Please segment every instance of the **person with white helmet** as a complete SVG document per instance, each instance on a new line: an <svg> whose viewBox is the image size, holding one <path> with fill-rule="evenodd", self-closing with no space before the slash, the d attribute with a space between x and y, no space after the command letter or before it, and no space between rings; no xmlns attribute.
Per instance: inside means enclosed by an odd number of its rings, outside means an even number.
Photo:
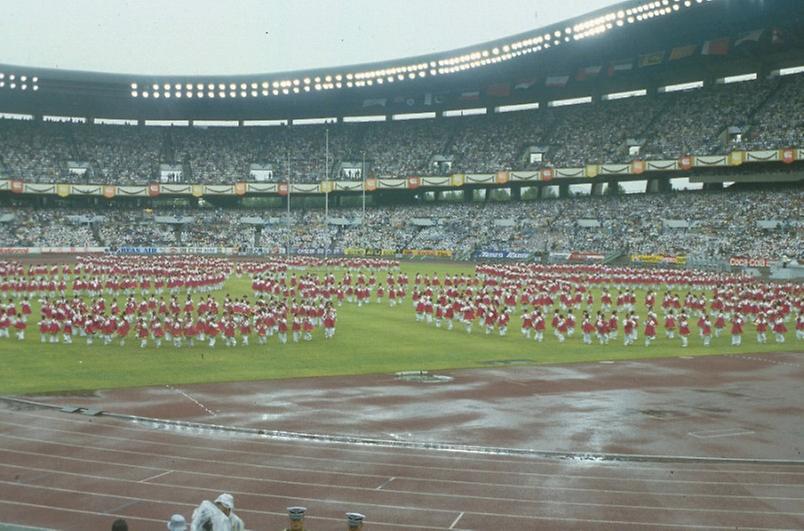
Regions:
<svg viewBox="0 0 804 531"><path fill-rule="evenodd" d="M188 525L185 519L182 515L178 514L173 514L167 524L167 529L170 531L188 531Z"/></svg>
<svg viewBox="0 0 804 531"><path fill-rule="evenodd" d="M234 500L232 494L224 493L217 497L214 503L205 499L193 513L191 531L243 531L245 528L243 521L233 512L234 508Z"/></svg>

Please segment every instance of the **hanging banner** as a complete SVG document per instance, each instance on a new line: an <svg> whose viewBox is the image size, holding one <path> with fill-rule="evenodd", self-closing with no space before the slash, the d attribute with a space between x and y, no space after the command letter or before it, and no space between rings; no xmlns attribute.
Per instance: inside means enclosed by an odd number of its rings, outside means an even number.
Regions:
<svg viewBox="0 0 804 531"><path fill-rule="evenodd" d="M658 161L645 161L645 171L668 171L676 169L678 166L678 162L674 160L662 160Z"/></svg>
<svg viewBox="0 0 804 531"><path fill-rule="evenodd" d="M598 176L600 168L599 165L595 164L588 164L585 168L585 176L589 178L594 178Z"/></svg>
<svg viewBox="0 0 804 531"><path fill-rule="evenodd" d="M407 178L407 185L408 189L414 189L418 188L420 184L420 180L419 177L412 176Z"/></svg>
<svg viewBox="0 0 804 531"><path fill-rule="evenodd" d="M728 156L728 162L730 166L737 166L742 165L745 160L746 152L740 150L736 150L731 152Z"/></svg>
<svg viewBox="0 0 804 531"><path fill-rule="evenodd" d="M191 186L184 184L161 184L159 193L168 194L189 194L191 190Z"/></svg>
<svg viewBox="0 0 804 531"><path fill-rule="evenodd" d="M496 183L499 184L507 184L509 181L509 172L507 171L498 171L496 175Z"/></svg>
<svg viewBox="0 0 804 531"><path fill-rule="evenodd" d="M204 195L231 195L233 191L233 185L204 185Z"/></svg>
<svg viewBox="0 0 804 531"><path fill-rule="evenodd" d="M308 194L313 193L317 193L319 189L319 185L311 183L310 184L293 183L291 186L291 193L303 193Z"/></svg>
<svg viewBox="0 0 804 531"><path fill-rule="evenodd" d="M333 183L335 191L362 191L363 184L362 181L338 181Z"/></svg>
<svg viewBox="0 0 804 531"><path fill-rule="evenodd" d="M103 188L103 196L108 199L115 197L116 193L116 187L111 185L105 185Z"/></svg>
<svg viewBox="0 0 804 531"><path fill-rule="evenodd" d="M330 181L322 181L319 185L319 189L320 193L327 194L332 192L333 190L333 183Z"/></svg>
<svg viewBox="0 0 804 531"><path fill-rule="evenodd" d="M59 184L56 191L58 196L64 198L69 196L71 191L71 186L68 184Z"/></svg>
<svg viewBox="0 0 804 531"><path fill-rule="evenodd" d="M493 184L496 179L496 175L492 174L465 174L465 182L469 184Z"/></svg>
<svg viewBox="0 0 804 531"><path fill-rule="evenodd" d="M581 167L582 168L555 168L554 173L555 177L560 178L574 178L583 177L585 174L585 168Z"/></svg>
<svg viewBox="0 0 804 531"><path fill-rule="evenodd" d="M454 187L460 187L464 185L464 175L462 174L455 174L451 176L451 185Z"/></svg>
<svg viewBox="0 0 804 531"><path fill-rule="evenodd" d="M432 186L445 187L450 186L450 177L421 177L421 186Z"/></svg>
<svg viewBox="0 0 804 531"><path fill-rule="evenodd" d="M718 167L727 165L727 157L722 155L716 155L714 156L696 156L694 160L694 165L697 167Z"/></svg>
<svg viewBox="0 0 804 531"><path fill-rule="evenodd" d="M796 159L796 150L791 148L788 148L780 150L779 159L785 163L785 164L789 164L793 163Z"/></svg>
<svg viewBox="0 0 804 531"><path fill-rule="evenodd" d="M642 160L637 159L637 160L632 161L631 168L633 174L637 175L642 174L645 170L645 162Z"/></svg>
<svg viewBox="0 0 804 531"><path fill-rule="evenodd" d="M631 165L627 164L604 164L600 166L600 174L605 175L628 175L631 171Z"/></svg>
<svg viewBox="0 0 804 531"><path fill-rule="evenodd" d="M287 183L280 183L278 186L278 194L281 196L287 196L289 193L289 188Z"/></svg>
<svg viewBox="0 0 804 531"><path fill-rule="evenodd" d="M511 181L521 181L519 182L528 181L537 181L539 178L539 172L535 171L525 172L520 172L512 171L509 175Z"/></svg>
<svg viewBox="0 0 804 531"><path fill-rule="evenodd" d="M160 193L160 185L157 183L152 183L148 185L148 195L152 197L157 197Z"/></svg>
<svg viewBox="0 0 804 531"><path fill-rule="evenodd" d="M98 185L72 185L71 189L71 193L75 195L102 195L102 187Z"/></svg>
<svg viewBox="0 0 804 531"><path fill-rule="evenodd" d="M192 186L192 190L191 192L194 197L202 197L204 192L204 186L202 185L194 185Z"/></svg>
<svg viewBox="0 0 804 531"><path fill-rule="evenodd" d="M549 168L543 168L540 172L540 180L546 182L551 181L554 177L554 170L555 169L547 167Z"/></svg>
<svg viewBox="0 0 804 531"><path fill-rule="evenodd" d="M148 195L146 186L117 186L116 189L116 194L120 196L144 196ZM75 189L75 187L72 188Z"/></svg>
<svg viewBox="0 0 804 531"><path fill-rule="evenodd" d="M763 162L774 161L779 160L779 150L758 150L756 151L750 151L744 152L744 160L747 162Z"/></svg>
<svg viewBox="0 0 804 531"><path fill-rule="evenodd" d="M23 188L23 193L32 194L54 194L56 191L56 184L44 184L24 183Z"/></svg>
<svg viewBox="0 0 804 531"><path fill-rule="evenodd" d="M376 178L370 178L365 180L365 187L366 191L375 191L378 187L378 182Z"/></svg>
<svg viewBox="0 0 804 531"><path fill-rule="evenodd" d="M18 194L23 193L24 189L24 185L23 181L13 180L10 187L11 191Z"/></svg>
<svg viewBox="0 0 804 531"><path fill-rule="evenodd" d="M239 182L234 185L234 191L236 195L241 196L245 195L247 188L246 183L242 182Z"/></svg>
<svg viewBox="0 0 804 531"><path fill-rule="evenodd" d="M0 190L9 190L10 186L10 181L6 180L0 180Z"/></svg>
<svg viewBox="0 0 804 531"><path fill-rule="evenodd" d="M387 178L382 178L377 181L379 189L403 189L407 188L407 181L404 179Z"/></svg>

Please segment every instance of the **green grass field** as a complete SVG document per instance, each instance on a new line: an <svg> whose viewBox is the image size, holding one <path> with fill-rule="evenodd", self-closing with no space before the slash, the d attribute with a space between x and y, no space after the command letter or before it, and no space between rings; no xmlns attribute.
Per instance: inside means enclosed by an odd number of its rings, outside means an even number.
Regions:
<svg viewBox="0 0 804 531"><path fill-rule="evenodd" d="M574 337L560 345L548 331L542 344L527 340L519 332L519 314L512 316L508 337L486 336L477 325L472 335L467 335L459 325L452 332L417 322L410 300L393 308L373 303L362 308L346 303L338 309L337 333L333 340L324 342L322 330L317 328L313 342L281 345L274 336L267 346L225 348L219 341L215 349L199 346L178 349L164 345L158 350L151 345L142 350L132 336L125 346L95 344L87 347L83 338L76 336L73 345L40 344L37 326L39 308L36 303L25 341L20 343L13 337L0 340L0 356L4 364L0 376L0 394L28 394L67 391L75 392L101 389L171 384L278 379L318 376L386 373L407 370L437 370L493 366L507 360L527 360L535 364L565 363L681 356L800 350L802 345L795 342L795 331L788 332L785 344L756 345L752 326L747 326L741 348L730 347L728 335L713 339L712 347L704 349L694 326L689 348L681 349L679 340L666 340L661 327L656 341L648 349L639 341L631 347L622 347L621 334L617 341L608 345L582 345L579 330ZM412 280L415 273L473 272L472 266L428 263L407 263L402 266ZM220 299L228 292L233 295L251 294L250 279L231 277L223 291L215 294ZM637 292L638 302L643 300L645 294ZM644 316L644 309L640 307L637 312Z"/></svg>

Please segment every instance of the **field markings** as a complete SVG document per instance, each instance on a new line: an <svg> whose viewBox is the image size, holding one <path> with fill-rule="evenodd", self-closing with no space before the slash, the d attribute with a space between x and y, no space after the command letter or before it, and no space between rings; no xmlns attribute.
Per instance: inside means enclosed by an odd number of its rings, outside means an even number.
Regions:
<svg viewBox="0 0 804 531"><path fill-rule="evenodd" d="M464 512L460 512L460 513L451 524L449 527L450 530L454 529L457 524L463 516L464 514Z"/></svg>
<svg viewBox="0 0 804 531"><path fill-rule="evenodd" d="M485 470L472 470L462 469L461 472L467 472L513 476L545 478L557 478L579 480L591 480L671 484L714 485L730 485L789 488L799 486L794 484L785 484L754 482L715 481L685 480L649 478L609 477L605 476L556 473L528 472L497 472ZM69 448L98 451L128 455L152 457L154 452L128 450L49 441L36 438L16 436L5 433L0 433L0 438L5 438ZM288 466L270 465L237 461L216 459L214 463L224 465L247 466L261 469L306 472L320 472L320 467L310 468L294 466ZM168 457L174 460L183 461L208 463L208 460L177 455L161 454L161 457ZM337 474L352 477L363 477L384 478L388 475L336 471ZM400 479L415 479L420 480L425 478L396 476ZM453 480L436 480L440 481L453 481L457 483L476 483ZM455 469L446 469L453 472Z"/></svg>
<svg viewBox="0 0 804 531"><path fill-rule="evenodd" d="M140 480L139 483L147 483L151 481L167 475L175 471L173 470L168 470L158 474L154 475L144 479Z"/></svg>
<svg viewBox="0 0 804 531"><path fill-rule="evenodd" d="M518 465L533 464L539 466L552 466L565 467L582 463L529 456L517 460L505 458L490 458L479 455L471 457L463 455L427 454L426 459L441 461L467 461L485 463L509 463ZM96 437L139 442L146 444L216 451L224 451L237 454L261 456L265 455L264 451L257 452L217 446L201 446L170 443L129 437L124 438L105 435L91 434ZM736 470L717 468L701 469L698 464L685 467L678 463L672 463L674 470L682 470L686 472L700 472L729 474L804 475L804 472L779 471L766 469L756 470ZM397 448L392 451L367 449L333 444L321 450L346 453L422 458L421 453L413 453L405 448ZM609 462L596 460L594 465L604 469L662 471L667 469L661 466L647 466L625 462ZM96 423L91 427L101 429L134 431L141 435L149 434L158 435L173 435L165 430L149 430L144 433L143 428L120 425L115 426ZM390 463L386 461L348 460L340 460L346 463L373 464L409 468L444 469L453 470L453 468L399 463ZM14 414L43 420L74 424L71 419L32 414L15 410ZM331 458L292 454L271 454L277 457L292 458L303 460L331 461ZM287 447L294 449L299 448L299 443L288 443L277 440L273 440L268 443L272 446ZM237 442L243 444L258 445L263 449L267 441L243 439ZM66 433L78 435L88 435L85 431L57 430ZM32 426L0 420L0 424L6 424L28 428ZM786 465L759 463L768 468ZM57 428L46 428L52 430Z"/></svg>
<svg viewBox="0 0 804 531"><path fill-rule="evenodd" d="M726 428L722 429L705 430L694 432L687 432L690 436L701 439L706 439L724 437L730 437L754 434L756 431L740 428Z"/></svg>
<svg viewBox="0 0 804 531"><path fill-rule="evenodd" d="M375 490L381 490L386 486L396 479L396 476L392 477L391 477L376 488Z"/></svg>
<svg viewBox="0 0 804 531"><path fill-rule="evenodd" d="M212 410L196 399L187 393L181 390L170 385L165 385L166 388L173 390L190 400L202 409L207 413L212 416L216 416L216 412Z"/></svg>

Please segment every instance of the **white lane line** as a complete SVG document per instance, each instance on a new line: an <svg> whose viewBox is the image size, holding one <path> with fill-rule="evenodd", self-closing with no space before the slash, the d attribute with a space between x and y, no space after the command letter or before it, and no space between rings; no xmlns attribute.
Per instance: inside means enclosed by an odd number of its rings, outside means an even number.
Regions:
<svg viewBox="0 0 804 531"><path fill-rule="evenodd" d="M793 484L759 483L749 482L715 481L683 480L646 478L613 477L575 474L569 475L528 472L517 473L511 472L500 473L509 476L516 476L554 478L558 477L587 480L599 480L613 482L624 482L628 481L643 483L710 485L727 485L791 488L798 486ZM0 433L0 438L5 438L63 447L149 457L153 456L152 452L125 450L59 442L47 441L40 439L16 436ZM287 466L278 466L253 463L245 463L241 461L228 461L217 459L213 462L220 465L247 466L258 469L319 473L321 468L310 468ZM175 460L194 462L209 464L209 459L192 458L176 455L162 454L162 457L168 457ZM334 471L335 474L352 477L364 477L383 478L387 475ZM491 474L495 472L481 471L485 474Z"/></svg>
<svg viewBox="0 0 804 531"><path fill-rule="evenodd" d="M748 435L756 433L752 430L750 430L735 428L736 429L712 430L707 430L695 432L687 432L690 436L701 439L705 439L725 437L731 437L743 435Z"/></svg>
<svg viewBox="0 0 804 531"><path fill-rule="evenodd" d="M487 496L465 495L437 492L412 491L389 489L383 492L399 494L425 496L431 498L451 498L523 504L534 503L557 506L612 508L641 511L646 510L692 513L720 513L777 516L804 516L804 513L773 511L718 509L621 504L582 502L574 502L562 500L537 500ZM360 501L360 505L388 509L414 511L446 512L451 513L455 511L446 509L417 506L403 506ZM286 499L286 493L268 493L230 489L229 492L234 495L245 495L271 499L275 498ZM294 497L295 500L313 503L335 503L345 505L357 502L303 497ZM80 491L81 493L130 499L139 499L147 501L149 499L112 494L105 492ZM155 486L165 488L191 490L196 491L209 489L164 483ZM103 481L125 483L134 483L133 481L102 476L90 476ZM65 490L47 486L27 483L23 485L42 489ZM0 480L0 484L20 485L19 483ZM82 474L64 472L65 475L86 476ZM602 488L599 492L609 494L612 492ZM369 490L364 488L346 487L348 489ZM333 485L319 485L330 489ZM474 511L469 514L479 514Z"/></svg>
<svg viewBox="0 0 804 531"><path fill-rule="evenodd" d="M511 518L521 520L579 522L599 524L611 524L635 526L647 526L653 528L711 529L722 530L733 530L735 526L721 526L686 524L670 524L655 522L630 521L595 519L572 517L559 517L528 515L521 515L501 514L485 512L469 512L470 515ZM95 512L32 504L19 502L0 500L0 504L27 506L38 508L106 516L121 516ZM435 527L400 524L394 524L372 521L373 526L391 525L397 528L442 529L444 527ZM252 509L241 509L243 514L250 513L277 516L283 516L286 514ZM85 494L93 494L85 491L78 491L49 487L40 487L44 489L70 493ZM309 517L310 521L315 519L340 522L343 520L329 517ZM756 531L779 531L779 528L763 528L751 527ZM193 504L170 502L174 506L194 506ZM161 500L138 499L154 503L167 503ZM137 517L144 520L164 522L164 520L156 520ZM121 496L105 495L110 497L129 498Z"/></svg>
<svg viewBox="0 0 804 531"><path fill-rule="evenodd" d="M202 409L207 413L212 416L216 416L216 412L212 410L196 399L187 393L181 390L170 385L166 385L165 387L174 391L175 391L190 400Z"/></svg>
<svg viewBox="0 0 804 531"><path fill-rule="evenodd" d="M463 516L464 514L464 512L460 512L460 513L455 519L449 527L450 531L454 529L456 525Z"/></svg>
<svg viewBox="0 0 804 531"><path fill-rule="evenodd" d="M166 471L149 477L141 480L138 482L142 483L146 483L150 481L154 480L169 474L173 472L173 470L168 470Z"/></svg>
<svg viewBox="0 0 804 531"><path fill-rule="evenodd" d="M381 490L389 484L394 480L397 478L395 477L391 477L376 488L375 490Z"/></svg>
<svg viewBox="0 0 804 531"><path fill-rule="evenodd" d="M339 445L322 449L339 453L367 454L371 456L390 455L397 457L415 456L420 459L481 462L486 463L504 463L520 465L531 464L539 466L552 466L565 467L575 464L569 461L531 457L524 457L520 460L504 458L495 459L479 456L469 458L462 455L435 455L431 454L423 456L400 448L393 451L386 451L380 448L369 450ZM92 437L142 442L144 444L214 451L223 451L246 455L265 456L265 451L256 452L209 446L203 446L168 443L145 438L123 438L92 433ZM685 467L682 463L668 463L666 467L641 465L630 463L602 461L593 463L602 468L615 468L622 470L664 471L669 466L678 471L702 472L700 465L690 465ZM736 470L716 468L706 468L706 473L742 474L804 475L804 472L796 472L769 470ZM120 425L109 425L93 424L92 428L133 431L141 435L173 435L163 430L153 430L143 431L143 428ZM284 443L280 441L257 441L244 439L238 443L262 446L266 444L276 447L288 447L292 449L299 449L299 443ZM55 421L73 425L71 420L55 417L39 415L15 410L14 414L50 421ZM277 457L284 457L304 460L331 461L331 458L316 457L293 454L272 454ZM454 470L454 467L436 467L425 465L400 464L392 464L401 468ZM343 463L375 464L390 465L387 461L345 460L338 458ZM54 428L41 428L79 435L87 435L86 431L61 430ZM0 424L36 429L31 426L0 420ZM775 464L764 464L761 466L772 467L786 466ZM582 465L587 463L576 463Z"/></svg>

